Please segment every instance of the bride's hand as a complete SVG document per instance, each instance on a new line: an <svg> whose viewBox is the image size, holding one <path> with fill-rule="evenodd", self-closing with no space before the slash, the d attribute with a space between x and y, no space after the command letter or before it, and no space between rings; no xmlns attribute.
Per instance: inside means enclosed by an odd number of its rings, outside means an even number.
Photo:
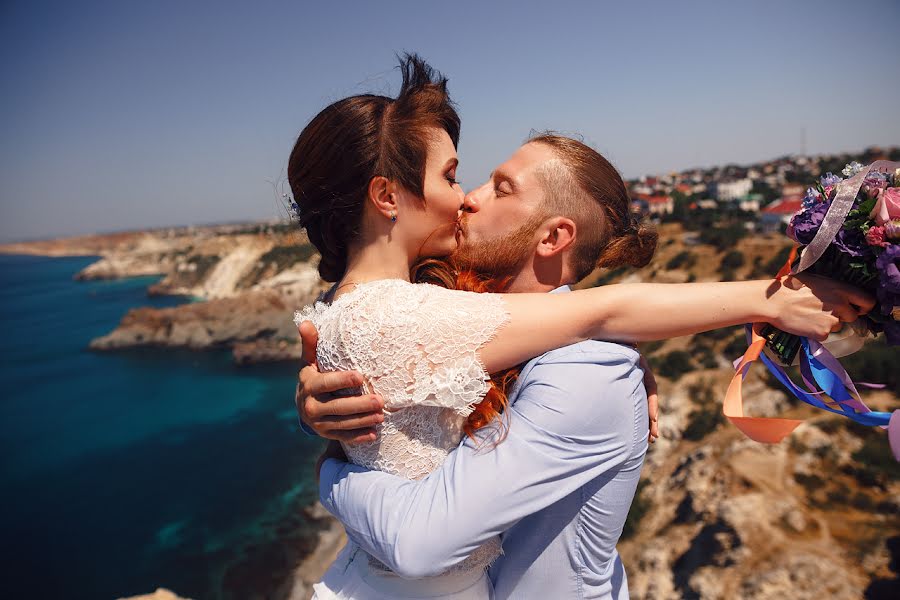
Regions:
<svg viewBox="0 0 900 600"><path fill-rule="evenodd" d="M865 292L847 284L818 276L801 274L787 277L781 282L774 282L769 286L768 294L774 311L770 322L781 330L821 341L828 337L830 332L839 330L844 322L853 322L861 315L870 311L874 305L874 298Z"/></svg>
<svg viewBox="0 0 900 600"><path fill-rule="evenodd" d="M316 362L317 330L310 321L304 321L299 327L303 348L303 359L306 364L298 373L298 382L295 393L295 404L300 420L321 437L344 442L352 445L376 440L375 426L385 420L382 413L383 403L380 397L373 395L351 396L334 396L335 392L360 386L362 382L362 375L352 371L320 372Z"/></svg>

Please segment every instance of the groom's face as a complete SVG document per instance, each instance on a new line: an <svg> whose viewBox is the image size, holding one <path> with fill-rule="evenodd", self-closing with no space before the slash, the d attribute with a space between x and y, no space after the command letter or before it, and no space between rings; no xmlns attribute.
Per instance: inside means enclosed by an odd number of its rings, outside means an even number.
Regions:
<svg viewBox="0 0 900 600"><path fill-rule="evenodd" d="M545 192L537 171L545 163L557 158L553 150L546 145L535 143L525 143L511 157L492 172L489 180L469 193L466 198L466 205L471 211L462 218L463 235L456 257L463 266L498 275L512 274L524 265L534 250L539 238L538 230L545 217L542 207Z"/></svg>

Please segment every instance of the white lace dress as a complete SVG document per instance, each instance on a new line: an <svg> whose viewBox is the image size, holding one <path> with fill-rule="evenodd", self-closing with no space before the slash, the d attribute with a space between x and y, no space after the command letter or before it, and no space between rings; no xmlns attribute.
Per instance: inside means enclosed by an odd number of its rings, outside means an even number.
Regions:
<svg viewBox="0 0 900 600"><path fill-rule="evenodd" d="M295 313L295 323L311 320L320 332L317 353L319 369L323 371L356 370L364 376L365 383L359 392L380 394L385 400L385 421L379 426L376 442L344 447L349 459L356 464L412 479L422 478L437 468L461 440L464 420L489 390L489 376L478 359L477 352L509 318L503 299L498 294L479 294L396 280L380 280L363 284L340 296L331 305L320 302ZM500 553L499 537L475 550L454 572L482 572ZM328 597L317 587L317 597L364 598L374 597L371 592L338 593ZM370 556L369 567L376 570L387 568Z"/></svg>

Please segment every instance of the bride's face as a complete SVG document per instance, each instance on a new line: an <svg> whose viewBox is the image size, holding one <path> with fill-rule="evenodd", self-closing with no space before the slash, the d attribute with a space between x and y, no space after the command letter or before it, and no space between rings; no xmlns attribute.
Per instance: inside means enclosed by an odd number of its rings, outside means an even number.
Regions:
<svg viewBox="0 0 900 600"><path fill-rule="evenodd" d="M457 154L450 137L444 129L432 128L431 132L423 184L424 200L416 198L408 198L398 207L397 226L402 228L405 238L409 241L411 256L430 257L446 256L455 250L458 242L459 220L464 199L464 193L456 180Z"/></svg>

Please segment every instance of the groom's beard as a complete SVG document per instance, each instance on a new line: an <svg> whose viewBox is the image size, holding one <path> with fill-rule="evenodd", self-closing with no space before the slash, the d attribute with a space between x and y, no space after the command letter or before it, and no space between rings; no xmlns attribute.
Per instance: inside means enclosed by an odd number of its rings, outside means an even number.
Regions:
<svg viewBox="0 0 900 600"><path fill-rule="evenodd" d="M470 270L491 278L515 277L524 267L534 249L534 234L546 217L539 215L533 215L521 226L508 234L482 241L469 242L464 235L458 249L452 254L452 258L460 270ZM467 231L464 223L463 230Z"/></svg>

